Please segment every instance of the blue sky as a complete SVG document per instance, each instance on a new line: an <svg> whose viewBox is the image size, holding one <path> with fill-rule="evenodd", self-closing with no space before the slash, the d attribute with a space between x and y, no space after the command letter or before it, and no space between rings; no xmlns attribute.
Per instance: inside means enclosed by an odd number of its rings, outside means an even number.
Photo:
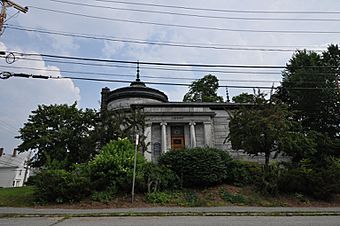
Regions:
<svg viewBox="0 0 340 226"><path fill-rule="evenodd" d="M259 21L218 19L129 11L135 9L162 11L222 17L300 18L327 19L340 19L340 14L308 14L260 13L254 14L213 12L142 6L105 1L85 0L62 0L68 2L106 6L106 8L70 5L54 0L16 0L15 2L23 6L29 6L29 13L14 15L16 10L8 8L7 24L16 27L49 30L53 30L61 32L91 34L93 36L107 36L116 37L126 40L131 39L192 44L210 45L239 46L250 47L254 46L275 47L294 50L298 48L317 49L325 49L328 44L338 42L340 34L303 34L234 32L206 29L194 29L113 21L117 19L123 20L144 21L154 23L185 25L228 29L319 31L339 31L339 21L283 21L273 20ZM7 28L0 38L0 49L8 53L12 51L27 53L48 54L134 61L216 64L233 65L286 65L294 51L280 52L258 51L239 51L147 45L50 35ZM39 104L72 103L76 100L81 108L99 108L100 92L103 87L115 88L127 85L120 83L91 82L74 80L45 80L11 78L7 80L0 80L0 146L9 152L21 142L14 138L32 110L36 109ZM19 72L57 76L70 76L132 80L136 72L134 65L111 64L96 66L52 62L48 59L36 55L33 60L26 60L21 55L16 55L16 61L12 64L7 64L4 59L0 58L1 71ZM232 0L228 1L214 0L207 1L199 0L148 1L144 0L137 2L210 9L275 11L340 11L340 2L332 0L284 0ZM272 82L255 83L251 82L232 82L223 80L258 80L279 81L281 78L279 69L266 70L274 74L234 73L218 73L210 71L200 72L185 67L187 71L147 69L148 66L141 65L141 77L145 81L187 83L211 73L219 77L221 85L271 86ZM180 101L187 90L185 87L154 85L149 85L165 92L171 101ZM60 10L95 17L104 17L112 19L91 18L51 12L46 10ZM229 89L231 96L244 92L251 92L253 90ZM88 72L94 74L70 74L62 71ZM221 88L218 92L225 97L225 90ZM240 69L215 69L219 70L240 71ZM146 76L161 77L152 79ZM122 2L133 2L133 0L127 0ZM128 65L130 68L119 67ZM178 79L169 79L174 76ZM119 10L111 8L127 9ZM253 68L248 72L254 72Z"/></svg>

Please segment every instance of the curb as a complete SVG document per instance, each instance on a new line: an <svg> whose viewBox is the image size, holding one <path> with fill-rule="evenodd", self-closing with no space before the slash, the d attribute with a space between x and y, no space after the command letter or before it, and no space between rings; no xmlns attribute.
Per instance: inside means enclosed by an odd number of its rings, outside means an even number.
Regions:
<svg viewBox="0 0 340 226"><path fill-rule="evenodd" d="M229 211L231 212L125 212L91 213L64 214L58 213L27 213L29 214L21 213L4 213L0 214L0 218L12 218L35 217L61 217L65 218L80 217L157 217L180 216L275 216L279 217L284 216L340 216L340 211L289 211L275 212L277 211L269 212L249 212L245 211L241 212Z"/></svg>

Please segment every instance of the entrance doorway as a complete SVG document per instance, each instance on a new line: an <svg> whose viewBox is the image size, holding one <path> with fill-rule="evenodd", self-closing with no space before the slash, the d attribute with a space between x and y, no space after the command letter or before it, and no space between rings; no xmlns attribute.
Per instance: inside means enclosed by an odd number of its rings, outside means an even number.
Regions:
<svg viewBox="0 0 340 226"><path fill-rule="evenodd" d="M185 148L185 143L184 130L184 126L180 126L176 125L175 126L171 126L171 149L174 150L180 150Z"/></svg>

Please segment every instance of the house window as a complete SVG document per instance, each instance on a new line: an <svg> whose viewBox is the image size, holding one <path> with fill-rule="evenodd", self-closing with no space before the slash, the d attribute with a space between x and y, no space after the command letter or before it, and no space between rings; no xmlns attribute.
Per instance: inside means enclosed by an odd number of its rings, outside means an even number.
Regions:
<svg viewBox="0 0 340 226"><path fill-rule="evenodd" d="M22 170L19 171L19 176L21 176L22 172Z"/></svg>

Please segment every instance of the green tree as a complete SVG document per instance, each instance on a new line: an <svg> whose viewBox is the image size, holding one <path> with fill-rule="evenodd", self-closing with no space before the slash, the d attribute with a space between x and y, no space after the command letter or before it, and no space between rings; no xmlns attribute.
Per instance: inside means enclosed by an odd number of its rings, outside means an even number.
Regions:
<svg viewBox="0 0 340 226"><path fill-rule="evenodd" d="M217 95L217 90L219 86L218 79L213 75L210 74L203 77L203 78L193 82L190 86L189 90L185 95L183 99L184 102L223 102L223 98L222 97Z"/></svg>
<svg viewBox="0 0 340 226"><path fill-rule="evenodd" d="M76 107L76 102L73 105L69 106L65 104L61 105L39 105L37 110L33 111L28 120L20 130L20 135L16 137L22 140L22 142L17 149L21 152L29 150L35 150L36 152L31 163L33 167L40 167L50 163L56 163L61 167L67 168L73 164L80 163L88 161L95 152L96 140L94 136L92 136L96 123L96 111L88 109L83 110Z"/></svg>
<svg viewBox="0 0 340 226"><path fill-rule="evenodd" d="M242 149L246 153L250 155L255 155L264 154L265 158L265 168L268 168L270 158L272 153L275 153L274 157L280 152L284 151L284 149L291 140L287 138L289 135L290 130L292 126L292 122L288 120L288 112L285 106L277 102L273 102L264 98L264 95L260 94L255 96L253 108L241 108L230 114L231 119L229 124L230 132L227 139L231 142L232 148L237 150Z"/></svg>
<svg viewBox="0 0 340 226"><path fill-rule="evenodd" d="M144 142L146 138L144 134L145 127L145 116L141 109L132 109L128 111L125 110L121 111L115 110L117 111L108 111L106 110L101 112L101 121L96 128L96 132L98 139L100 142L100 147L102 147L106 144L113 140L117 140L119 138L129 138L131 142L134 142L135 136L137 132L140 134L139 139L141 145L142 151L146 150L147 145L150 145Z"/></svg>
<svg viewBox="0 0 340 226"><path fill-rule="evenodd" d="M232 99L233 102L238 103L253 103L255 98L255 95L246 93L242 93L237 96L234 96Z"/></svg>
<svg viewBox="0 0 340 226"><path fill-rule="evenodd" d="M321 54L311 51L297 51L290 60L282 74L283 78L282 84L278 91L278 97L289 106L289 110L294 111L294 116L295 120L301 122L305 131L313 130L327 135L333 138L340 137L340 94L337 85L337 80L340 70L340 51L337 45L330 45L326 51Z"/></svg>

